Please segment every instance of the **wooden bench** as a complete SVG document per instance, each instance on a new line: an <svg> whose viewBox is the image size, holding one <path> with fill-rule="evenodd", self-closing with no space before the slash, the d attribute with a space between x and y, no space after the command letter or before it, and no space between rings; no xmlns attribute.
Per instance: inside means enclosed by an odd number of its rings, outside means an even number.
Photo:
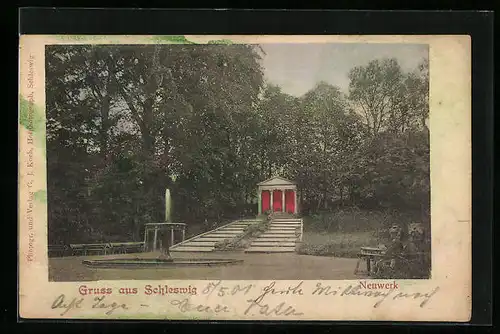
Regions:
<svg viewBox="0 0 500 334"><path fill-rule="evenodd" d="M144 242L125 242L121 243L110 243L110 251L113 253L124 254L129 253L133 253L142 252L144 248Z"/></svg>
<svg viewBox="0 0 500 334"><path fill-rule="evenodd" d="M68 255L70 248L68 245L48 245L48 256L51 257L61 257L67 255Z"/></svg>
<svg viewBox="0 0 500 334"><path fill-rule="evenodd" d="M366 261L367 273L369 275L375 274L381 269L380 264L385 261L397 260L399 264L398 267L402 268L401 266L411 266L417 261L422 261L424 256L428 253L424 252L413 252L394 254L390 256L386 253L386 249L382 248L368 247L362 247L358 255L359 260L358 261L354 273L355 274L359 273L358 272L360 262L364 260ZM376 265L372 266L372 260Z"/></svg>
<svg viewBox="0 0 500 334"><path fill-rule="evenodd" d="M361 247L361 251L357 254L358 258L358 263L357 261L356 267L354 271L354 275L358 273L359 266L361 261L366 260L367 274L370 275L372 270L371 262L374 261L379 258L383 257L385 253L385 249L381 248L371 247Z"/></svg>
<svg viewBox="0 0 500 334"><path fill-rule="evenodd" d="M90 254L99 255L103 254L105 255L108 253L111 247L110 244L70 244L70 247L72 251L73 255L92 255Z"/></svg>

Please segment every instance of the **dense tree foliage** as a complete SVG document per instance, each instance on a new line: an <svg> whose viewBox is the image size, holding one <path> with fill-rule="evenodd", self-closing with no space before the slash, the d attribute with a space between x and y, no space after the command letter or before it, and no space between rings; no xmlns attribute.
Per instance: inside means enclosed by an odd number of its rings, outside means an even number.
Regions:
<svg viewBox="0 0 500 334"><path fill-rule="evenodd" d="M296 180L299 185L301 200L305 212L331 210L340 205L387 207L427 211L429 206L429 140L425 121L428 113L428 65L424 63L412 73L405 73L394 59L377 60L351 70L349 91L346 95L338 88L321 81L301 98L282 93L281 88L265 82L261 65L262 49L253 45L193 45L75 46L49 46L46 51L47 122L49 238L51 243L80 241L141 240L144 223L163 221L163 195L166 187L171 189L174 202L174 218L190 225L256 213L256 183L276 174Z"/></svg>

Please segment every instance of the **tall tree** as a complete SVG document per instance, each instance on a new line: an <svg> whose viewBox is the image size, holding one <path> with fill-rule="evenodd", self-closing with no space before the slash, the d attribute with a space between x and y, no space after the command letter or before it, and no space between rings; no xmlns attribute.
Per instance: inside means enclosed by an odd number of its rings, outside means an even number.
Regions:
<svg viewBox="0 0 500 334"><path fill-rule="evenodd" d="M428 61L423 61L415 71L408 73L403 72L396 59L377 59L370 62L365 66L359 66L352 69L349 73L350 82L349 87L349 97L356 111L360 113L369 132L373 136L385 131L389 131L393 133L402 133L409 129L425 127L425 120L428 114Z"/></svg>
<svg viewBox="0 0 500 334"><path fill-rule="evenodd" d="M349 97L352 102L354 107L362 116L365 124L369 132L372 136L376 136L380 132L386 130L388 126L389 119L393 118L396 106L400 102L403 74L401 69L396 59L371 60L368 65L355 67L349 71L349 77L350 81L349 88Z"/></svg>

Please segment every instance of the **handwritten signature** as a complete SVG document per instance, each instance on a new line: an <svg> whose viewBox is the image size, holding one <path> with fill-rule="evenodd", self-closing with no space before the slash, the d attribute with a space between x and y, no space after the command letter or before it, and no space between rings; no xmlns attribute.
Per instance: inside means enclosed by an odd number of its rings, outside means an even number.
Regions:
<svg viewBox="0 0 500 334"><path fill-rule="evenodd" d="M60 314L61 316L66 314L72 310L85 308L85 303L84 305L85 298L67 298L63 293L54 300L51 306L51 309L60 309L64 310ZM106 310L105 315L111 315L115 310L120 309L127 310L129 309L127 305L123 303L109 302L105 300L107 296L95 296L90 307L90 308L95 309L99 309Z"/></svg>
<svg viewBox="0 0 500 334"><path fill-rule="evenodd" d="M214 307L209 306L200 304L192 304L187 298L180 300L172 300L170 304L175 306L183 313L190 311L193 311L205 313L214 313L229 312L229 308L224 305L218 304Z"/></svg>
<svg viewBox="0 0 500 334"><path fill-rule="evenodd" d="M82 308L82 303L84 299L85 298L73 298L68 302L64 299L66 298L64 294L60 294L54 301L51 306L52 309L64 309L64 311L59 315L64 315L73 309L78 309Z"/></svg>

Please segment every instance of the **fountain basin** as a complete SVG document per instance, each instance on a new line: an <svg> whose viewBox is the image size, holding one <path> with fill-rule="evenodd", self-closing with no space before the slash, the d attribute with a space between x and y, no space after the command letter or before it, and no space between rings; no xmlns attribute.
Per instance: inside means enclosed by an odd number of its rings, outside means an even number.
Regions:
<svg viewBox="0 0 500 334"><path fill-rule="evenodd" d="M161 259L148 259L144 258L122 259L114 259L84 260L82 262L85 266L95 268L133 269L167 268L184 267L204 267L219 266L239 264L243 263L243 260L231 259L175 259L171 260Z"/></svg>

